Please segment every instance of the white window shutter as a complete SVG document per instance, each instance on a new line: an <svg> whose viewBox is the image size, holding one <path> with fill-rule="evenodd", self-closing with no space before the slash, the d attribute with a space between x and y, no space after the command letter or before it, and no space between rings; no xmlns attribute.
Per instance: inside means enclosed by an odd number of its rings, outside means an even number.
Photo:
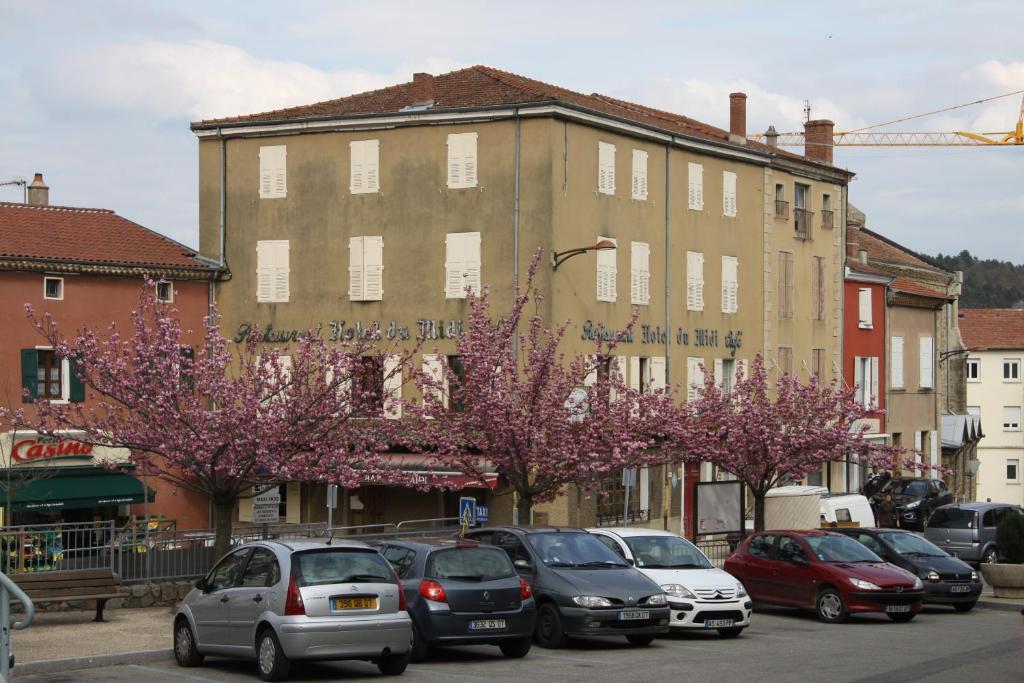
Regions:
<svg viewBox="0 0 1024 683"><path fill-rule="evenodd" d="M586 367L588 368L588 372L584 379L584 386L588 387L595 386L597 379L597 369L596 365L597 361L597 356L593 354L588 354L586 357Z"/></svg>
<svg viewBox="0 0 1024 683"><path fill-rule="evenodd" d="M463 180L461 149L461 140L458 134L450 134L447 136L448 174L448 188L458 188L463 187Z"/></svg>
<svg viewBox="0 0 1024 683"><path fill-rule="evenodd" d="M286 239L278 243L274 275L274 293L275 301L282 302L288 302L290 297L289 280L290 273L289 268L289 243Z"/></svg>
<svg viewBox="0 0 1024 683"><path fill-rule="evenodd" d="M632 198L639 200L647 200L647 181L648 159L648 153L643 150L634 149L632 152Z"/></svg>
<svg viewBox="0 0 1024 683"><path fill-rule="evenodd" d="M610 371L615 378L619 381L625 383L627 379L626 375L628 358L624 356L614 356L611 358ZM618 392L612 387L610 395L611 399L616 400Z"/></svg>
<svg viewBox="0 0 1024 683"><path fill-rule="evenodd" d="M379 192L379 140L350 141L350 156L351 160L350 181L350 192L354 194Z"/></svg>
<svg viewBox="0 0 1024 683"><path fill-rule="evenodd" d="M361 141L350 141L350 193L355 194L366 192L364 151L364 147Z"/></svg>
<svg viewBox="0 0 1024 683"><path fill-rule="evenodd" d="M482 259L481 252L481 233L475 232L473 233L467 233L463 243L463 256L466 275L466 283L474 294L479 294L481 287L481 263Z"/></svg>
<svg viewBox="0 0 1024 683"><path fill-rule="evenodd" d="M723 313L736 313L738 309L738 261L737 257L731 256L722 256L722 302L721 309Z"/></svg>
<svg viewBox="0 0 1024 683"><path fill-rule="evenodd" d="M481 233L448 233L446 240L446 277L445 290L446 298L465 298L465 286L469 286L473 292L478 292L481 285Z"/></svg>
<svg viewBox="0 0 1024 683"><path fill-rule="evenodd" d="M865 386L865 378L863 374L863 361L862 357L854 357L854 383L859 403L863 405L867 402L862 398L867 395L867 390Z"/></svg>
<svg viewBox="0 0 1024 683"><path fill-rule="evenodd" d="M287 302L289 298L289 242L285 240L257 241L257 302Z"/></svg>
<svg viewBox="0 0 1024 683"><path fill-rule="evenodd" d="M448 164L448 187L452 189L477 187L478 154L477 156L477 133L471 133L449 134L447 140Z"/></svg>
<svg viewBox="0 0 1024 683"><path fill-rule="evenodd" d="M259 152L260 181L259 194L260 198L286 198L287 185L286 176L286 145L274 145L272 146L261 146Z"/></svg>
<svg viewBox="0 0 1024 683"><path fill-rule="evenodd" d="M641 387L640 375L641 367L640 357L634 356L629 357L629 366L628 381L630 388L639 391Z"/></svg>
<svg viewBox="0 0 1024 683"><path fill-rule="evenodd" d="M378 192L380 188L379 159L379 140L370 140L366 142L366 147L364 155L365 185L367 192Z"/></svg>
<svg viewBox="0 0 1024 683"><path fill-rule="evenodd" d="M889 369L892 388L904 388L904 338L901 336L894 336L891 338L890 353L890 367Z"/></svg>
<svg viewBox="0 0 1024 683"><path fill-rule="evenodd" d="M462 145L463 171L463 182L465 187L476 187L478 183L477 179L478 159L477 132L463 134L464 138Z"/></svg>
<svg viewBox="0 0 1024 683"><path fill-rule="evenodd" d="M598 177L598 190L600 193L613 195L615 192L615 155L616 149L614 144L602 142L599 142Z"/></svg>
<svg viewBox="0 0 1024 683"><path fill-rule="evenodd" d="M650 380L650 384L652 391L661 391L665 389L666 385L665 370L666 372L666 361L665 357L652 357L649 361L650 371L651 375Z"/></svg>
<svg viewBox="0 0 1024 683"><path fill-rule="evenodd" d="M688 165L688 208L692 210L703 210L703 168L702 164L690 162Z"/></svg>
<svg viewBox="0 0 1024 683"><path fill-rule="evenodd" d="M696 310L704 311L704 299L703 295L704 281L704 256L702 252L697 252L696 266L697 266L695 281L696 281Z"/></svg>
<svg viewBox="0 0 1024 683"><path fill-rule="evenodd" d="M870 288L859 288L859 328L872 328L872 300Z"/></svg>
<svg viewBox="0 0 1024 683"><path fill-rule="evenodd" d="M353 301L359 301L364 300L365 296L364 285L364 237L351 237L349 246L350 254L349 277L349 298Z"/></svg>
<svg viewBox="0 0 1024 683"><path fill-rule="evenodd" d="M265 242L257 242L257 302L270 302L273 298L273 270L271 249L267 247Z"/></svg>
<svg viewBox="0 0 1024 683"><path fill-rule="evenodd" d="M735 217L737 213L736 180L736 173L728 171L723 171L723 212L726 217Z"/></svg>
<svg viewBox="0 0 1024 683"><path fill-rule="evenodd" d="M704 307L703 292L704 281L703 274L703 253L699 252L687 252L687 310L702 311Z"/></svg>
<svg viewBox="0 0 1024 683"><path fill-rule="evenodd" d="M365 300L376 301L383 300L383 236L365 236L363 240L363 294Z"/></svg>
<svg viewBox="0 0 1024 683"><path fill-rule="evenodd" d="M871 405L876 407L879 406L879 357L871 357L870 362L871 369L870 398Z"/></svg>
<svg viewBox="0 0 1024 683"><path fill-rule="evenodd" d="M402 415L402 407L401 402L402 394L403 378L400 370L401 366L401 355L386 355L384 362L383 370L384 374L384 405L385 416L389 419L399 419Z"/></svg>
<svg viewBox="0 0 1024 683"><path fill-rule="evenodd" d="M648 305L650 300L649 283L650 278L649 267L649 259L650 249L649 244L641 242L631 242L631 303L638 305Z"/></svg>
<svg viewBox="0 0 1024 683"><path fill-rule="evenodd" d="M920 388L933 388L933 338L930 336L922 336L919 341L920 347L919 359L920 361L920 379L919 384Z"/></svg>
<svg viewBox="0 0 1024 683"><path fill-rule="evenodd" d="M719 388L722 388L724 380L724 364L723 359L716 358L714 361L714 376L716 384Z"/></svg>
<svg viewBox="0 0 1024 683"><path fill-rule="evenodd" d="M597 301L615 302L617 299L617 239L598 235L597 241L608 241L616 245L615 249L598 250L596 258L597 270Z"/></svg>
<svg viewBox="0 0 1024 683"><path fill-rule="evenodd" d="M700 370L700 366L703 362L703 358L693 357L687 357L687 376L686 380L687 390L687 401L693 401L697 399L699 387L703 385L704 377Z"/></svg>
<svg viewBox="0 0 1024 683"><path fill-rule="evenodd" d="M437 354L424 354L422 357L422 371L425 377L432 382L432 386L427 389L429 393L438 399L443 401L444 407L447 407L446 384L445 380L444 365L445 360L444 356Z"/></svg>

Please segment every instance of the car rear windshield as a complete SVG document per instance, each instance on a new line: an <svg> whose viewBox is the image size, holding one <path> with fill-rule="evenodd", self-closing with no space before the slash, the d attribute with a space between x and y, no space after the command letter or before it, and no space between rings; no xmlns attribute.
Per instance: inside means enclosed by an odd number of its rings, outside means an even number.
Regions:
<svg viewBox="0 0 1024 683"><path fill-rule="evenodd" d="M526 538L545 564L550 567L588 568L597 567L628 567L624 560L587 532L543 532L527 534Z"/></svg>
<svg viewBox="0 0 1024 683"><path fill-rule="evenodd" d="M432 578L474 581L486 581L514 576L515 571L507 554L500 549L480 547L476 548L453 548L434 551L428 557L425 575Z"/></svg>
<svg viewBox="0 0 1024 683"><path fill-rule="evenodd" d="M807 536L803 538L810 547L812 551L820 561L834 563L859 562L883 562L876 554L860 543L846 536L834 535L824 535L822 536Z"/></svg>
<svg viewBox="0 0 1024 683"><path fill-rule="evenodd" d="M933 514L928 522L928 526L934 528L959 529L972 529L976 528L977 513L972 510L967 510L959 508L939 508Z"/></svg>
<svg viewBox="0 0 1024 683"><path fill-rule="evenodd" d="M293 555L292 564L292 572L299 587L341 583L396 583L395 575L388 562L374 550L325 548L316 550L298 552Z"/></svg>
<svg viewBox="0 0 1024 683"><path fill-rule="evenodd" d="M694 568L705 569L712 568L711 564L703 554L689 542L679 537L659 535L655 536L625 537L625 541L632 552L636 567L685 569Z"/></svg>

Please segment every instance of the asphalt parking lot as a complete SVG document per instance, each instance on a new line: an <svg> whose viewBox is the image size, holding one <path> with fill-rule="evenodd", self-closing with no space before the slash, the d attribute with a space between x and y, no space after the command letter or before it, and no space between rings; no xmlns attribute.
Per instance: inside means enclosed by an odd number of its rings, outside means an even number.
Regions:
<svg viewBox="0 0 1024 683"><path fill-rule="evenodd" d="M987 683L1021 680L1024 657L1024 619L1019 612L977 609L965 615L938 607L928 608L911 623L898 624L881 615L857 616L846 624L830 626L819 623L812 615L781 609L767 609L757 612L752 626L736 639L724 640L705 633L665 636L646 648L630 648L623 639L575 640L567 650L534 649L524 660L504 660L494 647L472 647L438 650L427 662L411 665L401 680L427 681L446 680L576 680L599 681L737 680L758 681L799 680L860 681L950 681L983 680ZM258 680L253 663L210 658L202 668L180 669L168 658L145 663L33 676L17 676L15 680L35 683L96 682L229 682ZM292 681L360 680L380 677L375 666L359 662L298 664L292 668Z"/></svg>

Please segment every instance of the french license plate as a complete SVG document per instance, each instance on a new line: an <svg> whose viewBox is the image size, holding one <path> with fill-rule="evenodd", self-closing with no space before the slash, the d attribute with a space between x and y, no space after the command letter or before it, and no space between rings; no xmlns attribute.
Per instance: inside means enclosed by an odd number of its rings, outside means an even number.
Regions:
<svg viewBox="0 0 1024 683"><path fill-rule="evenodd" d="M704 622L705 628L724 628L733 627L735 623L735 619L709 619Z"/></svg>
<svg viewBox="0 0 1024 683"><path fill-rule="evenodd" d="M350 598L342 598L336 597L331 599L331 608L336 611L340 610L361 609L377 609L377 598L370 597Z"/></svg>
<svg viewBox="0 0 1024 683"><path fill-rule="evenodd" d="M506 629L506 619L483 619L481 620L473 620L469 621L469 630L474 631Z"/></svg>
<svg viewBox="0 0 1024 683"><path fill-rule="evenodd" d="M908 603L907 605L886 605L883 610L887 613L906 613L911 611L911 607Z"/></svg>
<svg viewBox="0 0 1024 683"><path fill-rule="evenodd" d="M969 585L953 585L950 590L951 593L965 593L970 592L971 588Z"/></svg>
<svg viewBox="0 0 1024 683"><path fill-rule="evenodd" d="M642 620L646 620L650 619L650 612L648 611L630 610L632 611L620 611L617 615L617 619L623 621Z"/></svg>

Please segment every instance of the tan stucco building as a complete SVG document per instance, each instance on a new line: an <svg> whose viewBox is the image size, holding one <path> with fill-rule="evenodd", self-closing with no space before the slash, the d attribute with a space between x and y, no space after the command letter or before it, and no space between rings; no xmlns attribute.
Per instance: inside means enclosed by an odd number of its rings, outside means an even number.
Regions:
<svg viewBox="0 0 1024 683"><path fill-rule="evenodd" d="M640 319L631 341L620 345L620 367L633 385L654 387L695 382L699 362L723 377L763 351L771 372L820 373L824 380L838 379L848 172L832 167L830 145L813 146L815 157L804 157L746 139L745 95L731 96L729 132L684 117L601 95L584 95L487 67L474 67L442 75L416 74L412 82L310 106L192 124L199 141L200 253L228 265L232 278L218 285L217 298L226 331L256 324L283 339L290 331L318 328L328 340L353 328L378 325L387 336L425 339L426 365L455 350L452 340L467 312L462 283L489 284L496 305L511 301L514 283L523 281L532 255L540 248L545 258L536 281L551 321L572 320L564 352L589 352L601 331L623 329L637 305ZM459 493L423 493L369 486L349 494L358 502L342 512L348 524L452 515ZM679 477L655 470L641 472L633 496L637 517L678 529L688 504ZM588 524L614 515L622 480L610 483L610 505L571 495L541 510L550 522ZM323 485L293 484L288 495L302 497L297 522L323 519ZM551 253L593 245L603 239L617 247L573 258L554 270L546 261ZM511 497L478 491L492 503L492 521L510 521ZM831 140L831 122L809 122L808 138ZM713 473L687 472L687 484Z"/></svg>

